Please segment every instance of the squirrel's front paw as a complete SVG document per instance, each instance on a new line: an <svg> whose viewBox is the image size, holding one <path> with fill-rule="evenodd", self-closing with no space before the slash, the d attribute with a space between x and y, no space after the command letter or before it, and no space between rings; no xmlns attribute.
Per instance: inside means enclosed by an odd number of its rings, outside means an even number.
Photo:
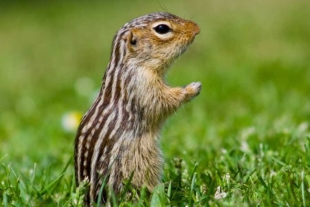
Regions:
<svg viewBox="0 0 310 207"><path fill-rule="evenodd" d="M194 82L190 84L185 87L186 93L186 101L189 101L196 96L199 95L201 88L201 83L199 82Z"/></svg>

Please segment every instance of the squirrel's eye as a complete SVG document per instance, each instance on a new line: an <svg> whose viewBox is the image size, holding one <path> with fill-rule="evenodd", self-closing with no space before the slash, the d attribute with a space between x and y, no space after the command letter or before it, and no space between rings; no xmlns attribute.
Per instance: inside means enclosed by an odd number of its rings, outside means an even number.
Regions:
<svg viewBox="0 0 310 207"><path fill-rule="evenodd" d="M153 28L157 33L161 34L165 34L171 31L170 27L164 24L161 24Z"/></svg>

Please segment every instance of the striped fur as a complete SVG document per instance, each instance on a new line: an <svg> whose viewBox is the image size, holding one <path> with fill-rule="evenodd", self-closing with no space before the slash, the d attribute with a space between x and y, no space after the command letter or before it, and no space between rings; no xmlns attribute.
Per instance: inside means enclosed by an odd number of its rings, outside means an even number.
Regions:
<svg viewBox="0 0 310 207"><path fill-rule="evenodd" d="M199 29L196 24L168 13L153 13L135 19L122 27L114 37L110 61L106 70L100 92L93 105L84 116L78 130L75 142L75 172L77 185L85 180L91 185L85 199L87 205L97 201L103 182L117 194L122 188L123 180L128 179L133 172L132 184L136 187L146 186L151 191L160 181L163 160L158 143L159 132L164 120L185 102L190 100L200 92L200 83L193 83L184 88L171 88L164 83L163 75L168 65L184 51L193 40ZM166 21L173 25L175 30L171 39L162 39L152 33L151 25L159 21ZM108 192L104 191L100 203L106 202Z"/></svg>

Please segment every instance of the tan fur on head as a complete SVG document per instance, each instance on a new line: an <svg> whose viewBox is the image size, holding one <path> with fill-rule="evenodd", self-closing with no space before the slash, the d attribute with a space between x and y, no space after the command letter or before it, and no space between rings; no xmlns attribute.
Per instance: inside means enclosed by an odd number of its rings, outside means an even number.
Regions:
<svg viewBox="0 0 310 207"><path fill-rule="evenodd" d="M200 31L199 27L193 22L181 19L170 19L168 20L156 19L145 26L129 29L131 33L130 39L135 41L135 45L130 44L129 40L127 45L130 52L128 58L134 59L138 62L149 68L157 69L157 71L161 72L174 60L187 49L188 45L193 41L195 37ZM166 25L171 28L171 31L165 34L159 34L153 29L157 26L162 24Z"/></svg>

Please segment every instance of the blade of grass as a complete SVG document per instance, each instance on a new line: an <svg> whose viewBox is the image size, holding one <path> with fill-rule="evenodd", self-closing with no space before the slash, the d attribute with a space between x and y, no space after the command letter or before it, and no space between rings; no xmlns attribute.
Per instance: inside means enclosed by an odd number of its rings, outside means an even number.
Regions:
<svg viewBox="0 0 310 207"><path fill-rule="evenodd" d="M126 184L123 189L122 193L120 197L119 202L122 202L124 199L131 185L132 177L133 179L134 172L132 172L127 182L126 183Z"/></svg>
<svg viewBox="0 0 310 207"><path fill-rule="evenodd" d="M56 187L57 186L58 186L66 171L68 167L72 160L72 158L70 158L68 162L66 164L60 175L53 181L49 184L43 189L38 193L41 195L41 196L47 192L51 193L49 194L53 193Z"/></svg>

